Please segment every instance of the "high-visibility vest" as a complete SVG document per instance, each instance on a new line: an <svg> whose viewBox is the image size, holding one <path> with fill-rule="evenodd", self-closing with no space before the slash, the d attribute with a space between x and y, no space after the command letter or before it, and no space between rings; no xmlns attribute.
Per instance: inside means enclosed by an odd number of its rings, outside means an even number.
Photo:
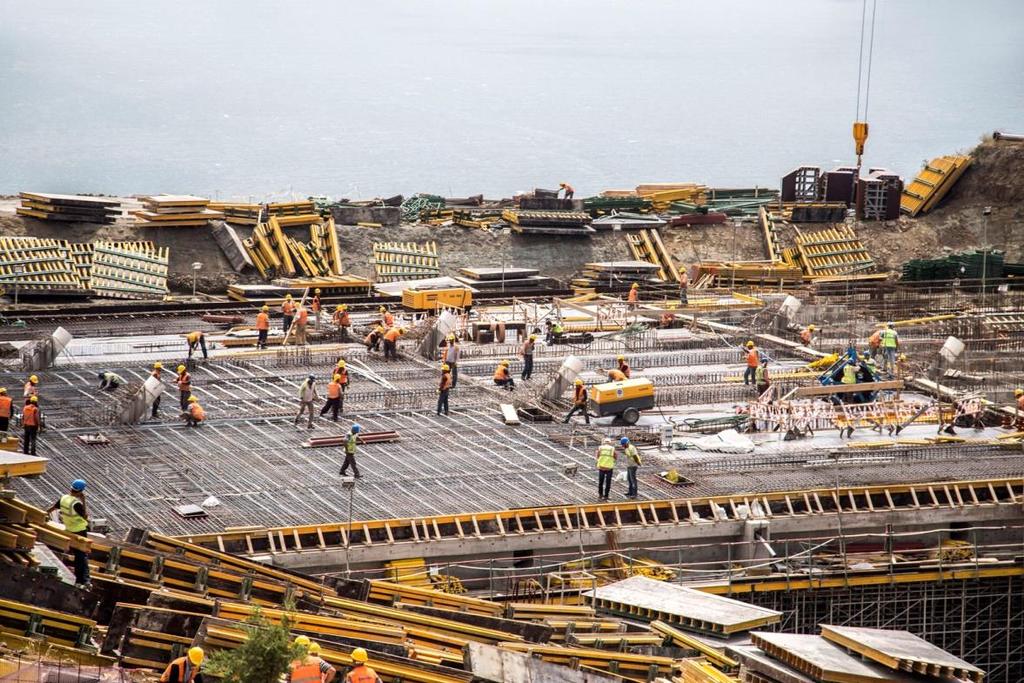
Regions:
<svg viewBox="0 0 1024 683"><path fill-rule="evenodd" d="M282 311L283 315L287 316L291 316L294 312L295 306L293 302L287 299L282 305Z"/></svg>
<svg viewBox="0 0 1024 683"><path fill-rule="evenodd" d="M629 365L625 362L621 362L618 368L621 373L626 377L624 378L630 378L631 372Z"/></svg>
<svg viewBox="0 0 1024 683"><path fill-rule="evenodd" d="M304 307L298 309L297 321L299 325L305 325L308 320L308 312Z"/></svg>
<svg viewBox="0 0 1024 683"><path fill-rule="evenodd" d="M608 373L610 381L623 381L627 378L625 374L620 370L616 369L610 369Z"/></svg>
<svg viewBox="0 0 1024 683"><path fill-rule="evenodd" d="M350 317L348 311L343 311L334 313L334 320L335 324L339 326L344 327L350 326Z"/></svg>
<svg viewBox="0 0 1024 683"><path fill-rule="evenodd" d="M264 312L259 312L256 317L256 330L269 330L269 315Z"/></svg>
<svg viewBox="0 0 1024 683"><path fill-rule="evenodd" d="M625 454L628 459L629 465L638 467L642 464L642 460L638 450L634 444L630 443L625 449Z"/></svg>
<svg viewBox="0 0 1024 683"><path fill-rule="evenodd" d="M812 338L812 334L810 330L805 328L800 333L800 338L802 343L807 344L811 342Z"/></svg>
<svg viewBox="0 0 1024 683"><path fill-rule="evenodd" d="M614 468L615 460L615 447L609 444L606 444L599 447L597 458L597 465L598 469L607 470Z"/></svg>
<svg viewBox="0 0 1024 683"><path fill-rule="evenodd" d="M12 413L12 408L13 400L8 396L0 396L0 418L9 418Z"/></svg>
<svg viewBox="0 0 1024 683"><path fill-rule="evenodd" d="M582 385L574 386L574 405L586 405L586 387Z"/></svg>
<svg viewBox="0 0 1024 683"><path fill-rule="evenodd" d="M191 379L190 374L186 371L178 376L177 382L179 389L179 391L184 392L190 391L191 383Z"/></svg>
<svg viewBox="0 0 1024 683"><path fill-rule="evenodd" d="M187 335L187 340L190 346L196 344L203 335L203 333L199 331L195 331Z"/></svg>
<svg viewBox="0 0 1024 683"><path fill-rule="evenodd" d="M384 338L386 341L393 342L397 341L398 337L400 336L400 332L398 328L394 328L392 327L384 334Z"/></svg>
<svg viewBox="0 0 1024 683"><path fill-rule="evenodd" d="M330 399L335 399L340 397L341 393L341 385L337 382L332 380L327 386L327 397Z"/></svg>
<svg viewBox="0 0 1024 683"><path fill-rule="evenodd" d="M762 384L766 383L767 377L767 369L764 365L756 367L758 368L755 371L755 382L758 384Z"/></svg>
<svg viewBox="0 0 1024 683"><path fill-rule="evenodd" d="M885 348L897 348L898 333L893 329L887 328L881 332L881 345Z"/></svg>
<svg viewBox="0 0 1024 683"><path fill-rule="evenodd" d="M356 667L349 672L346 678L349 683L376 683L379 677L373 669L363 664Z"/></svg>
<svg viewBox="0 0 1024 683"><path fill-rule="evenodd" d="M443 391L450 389L452 384L452 378L450 372L442 372L442 374L439 388Z"/></svg>
<svg viewBox="0 0 1024 683"><path fill-rule="evenodd" d="M633 303L637 302L638 298L638 289L630 289L627 300L628 302Z"/></svg>
<svg viewBox="0 0 1024 683"><path fill-rule="evenodd" d="M61 519L67 531L73 533L78 533L87 529L88 525L87 519L74 511L75 504L81 502L78 498L70 494L65 494L60 499L59 504Z"/></svg>
<svg viewBox="0 0 1024 683"><path fill-rule="evenodd" d="M347 455L353 455L356 453L357 439L357 435L354 433L350 433L346 441L345 446L345 451Z"/></svg>
<svg viewBox="0 0 1024 683"><path fill-rule="evenodd" d="M848 363L843 369L843 374L841 383L846 384L855 384L857 381L857 375L858 367L851 363Z"/></svg>
<svg viewBox="0 0 1024 683"><path fill-rule="evenodd" d="M308 657L304 660L296 660L291 663L290 668L290 683L322 683L321 675L318 658Z"/></svg>
<svg viewBox="0 0 1024 683"><path fill-rule="evenodd" d="M747 356L747 367L755 367L759 366L760 362L759 354L756 349L749 349Z"/></svg>
<svg viewBox="0 0 1024 683"><path fill-rule="evenodd" d="M508 378L508 371L507 367L503 365L499 365L495 370L493 377L494 381L504 380Z"/></svg>
<svg viewBox="0 0 1024 683"><path fill-rule="evenodd" d="M189 411L192 418L198 422L204 421L205 417L205 412L203 408L197 403L191 403L189 407Z"/></svg>
<svg viewBox="0 0 1024 683"><path fill-rule="evenodd" d="M347 369L341 369L335 368L334 374L339 376L339 383L343 388L349 381L349 377Z"/></svg>
<svg viewBox="0 0 1024 683"><path fill-rule="evenodd" d="M161 683L191 683L194 679L198 672L198 668L192 666L186 657L179 657L171 662L163 674L160 679ZM174 681L170 678L172 669L177 667L177 680Z"/></svg>
<svg viewBox="0 0 1024 683"><path fill-rule="evenodd" d="M394 323L394 317L390 312L384 313L383 318L383 322L386 327L393 327Z"/></svg>
<svg viewBox="0 0 1024 683"><path fill-rule="evenodd" d="M868 340L869 346L875 348L879 347L881 343L881 331L877 330L871 334Z"/></svg>
<svg viewBox="0 0 1024 683"><path fill-rule="evenodd" d="M552 328L552 332L556 335L561 335L564 330L563 326L561 322L556 322Z"/></svg>
<svg viewBox="0 0 1024 683"><path fill-rule="evenodd" d="M39 410L37 406L30 403L24 407L22 417L22 425L28 427L39 427Z"/></svg>

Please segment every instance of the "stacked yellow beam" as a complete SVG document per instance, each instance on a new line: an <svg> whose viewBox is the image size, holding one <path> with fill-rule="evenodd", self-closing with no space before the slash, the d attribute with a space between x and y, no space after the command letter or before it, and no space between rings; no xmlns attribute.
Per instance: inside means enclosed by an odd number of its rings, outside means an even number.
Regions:
<svg viewBox="0 0 1024 683"><path fill-rule="evenodd" d="M391 282L440 276L440 269L436 242L430 241L421 245L413 242L375 242L372 248L377 282Z"/></svg>
<svg viewBox="0 0 1024 683"><path fill-rule="evenodd" d="M368 601L389 605L398 602L413 605L426 605L484 616L497 617L502 615L505 607L496 603L467 596L454 595L424 587L379 580L371 580Z"/></svg>
<svg viewBox="0 0 1024 683"><path fill-rule="evenodd" d="M851 227L843 225L837 225L825 230L797 235L796 241L805 274L810 277L835 276L844 276L874 272L875 262L860 239Z"/></svg>
<svg viewBox="0 0 1024 683"><path fill-rule="evenodd" d="M13 291L16 287L21 290L50 291L67 291L84 290L70 244L67 240L60 240L18 236L20 237L0 237L0 286L8 292Z"/></svg>
<svg viewBox="0 0 1024 683"><path fill-rule="evenodd" d="M142 198L144 210L131 212L137 218L137 227L198 227L205 226L209 220L219 220L225 218L223 213L209 209L209 199L190 195L155 195Z"/></svg>
<svg viewBox="0 0 1024 683"><path fill-rule="evenodd" d="M915 179L904 188L901 198L900 207L903 213L913 216L932 210L956 183L972 162L972 157L964 155L950 155L936 158L927 163Z"/></svg>
<svg viewBox="0 0 1024 683"><path fill-rule="evenodd" d="M425 562L422 557L413 559L395 560L385 563L385 568L390 582L429 589L430 583Z"/></svg>

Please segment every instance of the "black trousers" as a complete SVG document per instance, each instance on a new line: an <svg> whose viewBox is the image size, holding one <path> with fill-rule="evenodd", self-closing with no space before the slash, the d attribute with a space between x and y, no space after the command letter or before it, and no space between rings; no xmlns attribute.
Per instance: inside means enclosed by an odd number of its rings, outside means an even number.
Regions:
<svg viewBox="0 0 1024 683"><path fill-rule="evenodd" d="M186 410L188 406L188 400L191 396L191 390L185 391L179 391L179 397L180 407L182 410Z"/></svg>
<svg viewBox="0 0 1024 683"><path fill-rule="evenodd" d="M341 405L342 397L340 396L337 398L328 398L325 404L320 411L321 416L325 415L328 411L331 411L333 421L338 421L339 413L341 409Z"/></svg>
<svg viewBox="0 0 1024 683"><path fill-rule="evenodd" d="M208 359L208 355L207 348L205 340L205 335L198 340L198 344L201 349L204 359ZM189 348L188 358L191 358L195 349L195 345L190 345Z"/></svg>
<svg viewBox="0 0 1024 683"><path fill-rule="evenodd" d="M266 348L267 344L268 334L269 331L264 329L265 330L258 330L257 348Z"/></svg>
<svg viewBox="0 0 1024 683"><path fill-rule="evenodd" d="M86 552L79 550L73 550L74 566L74 571L76 580L76 584L87 584L90 580L90 571L88 561L88 556ZM87 537L87 530L76 532L80 536Z"/></svg>
<svg viewBox="0 0 1024 683"><path fill-rule="evenodd" d="M282 320L283 330L283 334L287 335L292 326L294 316L283 316Z"/></svg>
<svg viewBox="0 0 1024 683"><path fill-rule="evenodd" d="M394 341L390 341L385 338L383 345L384 355L385 359L393 359L397 360L397 343Z"/></svg>
<svg viewBox="0 0 1024 683"><path fill-rule="evenodd" d="M748 366L744 372L744 385L751 384L755 384L755 379L756 367Z"/></svg>
<svg viewBox="0 0 1024 683"><path fill-rule="evenodd" d="M158 413L161 400L162 396L157 396L154 401L151 408L151 417L158 417Z"/></svg>
<svg viewBox="0 0 1024 683"><path fill-rule="evenodd" d="M9 417L0 417L0 432L7 432L9 428Z"/></svg>
<svg viewBox="0 0 1024 683"><path fill-rule="evenodd" d="M36 455L36 443L38 430L38 426L23 426L23 453L25 454Z"/></svg>
<svg viewBox="0 0 1024 683"><path fill-rule="evenodd" d="M563 421L564 423L568 423L571 417L578 412L581 412L585 418L586 424L590 424L590 416L586 408L586 404L575 404L572 409L568 412Z"/></svg>
<svg viewBox="0 0 1024 683"><path fill-rule="evenodd" d="M505 388L510 391L514 389L514 381L513 378L503 379L501 380L495 378L494 383L498 386Z"/></svg>
<svg viewBox="0 0 1024 683"><path fill-rule="evenodd" d="M360 477L359 469L356 463L355 455L346 453L344 461L340 471L340 475L345 475L350 466L353 470L353 475L358 478Z"/></svg>
<svg viewBox="0 0 1024 683"><path fill-rule="evenodd" d="M442 412L447 416L449 413L449 390L446 389L439 392L437 404L437 413L439 416Z"/></svg>
<svg viewBox="0 0 1024 683"><path fill-rule="evenodd" d="M458 371L458 367L456 362L448 362L449 367L452 381L451 388L454 389L457 383Z"/></svg>
<svg viewBox="0 0 1024 683"><path fill-rule="evenodd" d="M613 470L609 469L599 469L598 472L599 476L598 483L598 487L599 497L608 498L610 494L610 489L612 481Z"/></svg>
<svg viewBox="0 0 1024 683"><path fill-rule="evenodd" d="M524 355L524 364L523 369L521 375L521 379L526 380L531 378L533 369L533 354Z"/></svg>

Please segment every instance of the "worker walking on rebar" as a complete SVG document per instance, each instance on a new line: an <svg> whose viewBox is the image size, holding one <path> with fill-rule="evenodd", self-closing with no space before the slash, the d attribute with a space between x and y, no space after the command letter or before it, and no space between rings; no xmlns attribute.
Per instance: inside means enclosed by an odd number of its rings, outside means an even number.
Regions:
<svg viewBox="0 0 1024 683"><path fill-rule="evenodd" d="M182 416L186 423L186 427L198 427L200 423L205 420L205 411L199 403L198 398L194 396L190 396L188 400L188 406Z"/></svg>
<svg viewBox="0 0 1024 683"><path fill-rule="evenodd" d="M301 303L297 306L294 324L295 332L295 343L298 345L307 345L307 339L308 311Z"/></svg>
<svg viewBox="0 0 1024 683"><path fill-rule="evenodd" d="M186 335L188 350L188 358L191 359L197 348L201 348L203 357L204 359L208 359L208 352L204 333L201 331L195 331Z"/></svg>
<svg viewBox="0 0 1024 683"><path fill-rule="evenodd" d="M446 339L446 344L442 345L441 349L440 360L449 367L451 375L451 389L456 388L458 373L458 365L461 354L461 349L454 334L449 334Z"/></svg>
<svg viewBox="0 0 1024 683"><path fill-rule="evenodd" d="M610 491L616 459L616 451L611 439L606 437L596 451L596 464L598 472L598 486L599 500L603 500L607 501L609 499Z"/></svg>
<svg viewBox="0 0 1024 683"><path fill-rule="evenodd" d="M345 304L338 304L332 318L334 325L338 328L341 341L347 341L349 338L349 329L351 325L350 315Z"/></svg>
<svg viewBox="0 0 1024 683"><path fill-rule="evenodd" d="M453 384L453 379L450 366L447 364L441 364L441 374L438 391L437 412L437 416L443 414L447 416L449 413L449 394Z"/></svg>
<svg viewBox="0 0 1024 683"><path fill-rule="evenodd" d="M895 323L890 321L881 332L881 346L883 358L883 369L891 374L895 374L896 368L896 356L900 345L899 336L895 328Z"/></svg>
<svg viewBox="0 0 1024 683"><path fill-rule="evenodd" d="M380 345L386 330L380 325L376 325L364 339L364 344L368 350L379 352L380 350Z"/></svg>
<svg viewBox="0 0 1024 683"><path fill-rule="evenodd" d="M339 400L339 411L344 411L344 398L350 381L350 377L347 368L347 363L343 359L339 359L334 370L333 375L338 377L341 393Z"/></svg>
<svg viewBox="0 0 1024 683"><path fill-rule="evenodd" d="M623 374L625 379L631 378L631 370L629 365L624 355L618 355L616 359L618 366L618 370Z"/></svg>
<svg viewBox="0 0 1024 683"><path fill-rule="evenodd" d="M320 411L321 416L325 415L328 411L332 411L332 420L337 422L341 406L342 389L340 381L341 377L336 374L328 384L326 389L327 397L325 404Z"/></svg>
<svg viewBox="0 0 1024 683"><path fill-rule="evenodd" d="M568 423L571 417L578 412L582 413L585 419L586 424L590 424L590 416L587 407L587 395L583 380L577 377L574 382L573 406L563 419L563 423Z"/></svg>
<svg viewBox="0 0 1024 683"><path fill-rule="evenodd" d="M300 385L298 394L300 405L298 413L294 421L295 425L298 426L303 414L308 412L308 416L307 429L313 429L314 411L314 404L319 397L315 387L315 377L310 375Z"/></svg>
<svg viewBox="0 0 1024 683"><path fill-rule="evenodd" d="M126 382L122 377L111 371L104 371L97 374L100 381L99 389L102 391L113 391Z"/></svg>
<svg viewBox="0 0 1024 683"><path fill-rule="evenodd" d="M523 343L520 349L520 353L523 359L523 368L521 374L521 380L528 380L532 377L535 345L536 341L536 335L530 335Z"/></svg>
<svg viewBox="0 0 1024 683"><path fill-rule="evenodd" d="M321 289L317 288L314 291L314 295L312 298L310 306L314 319L314 329L319 332L320 313L322 308L321 303Z"/></svg>
<svg viewBox="0 0 1024 683"><path fill-rule="evenodd" d="M38 395L32 395L26 401L26 403L22 410L23 445L22 449L24 454L36 456L37 437L42 421L41 413L38 407Z"/></svg>
<svg viewBox="0 0 1024 683"><path fill-rule="evenodd" d="M287 337L291 329L294 318L295 310L295 305L291 294L287 294L282 304L281 309L283 318L282 319L283 334Z"/></svg>
<svg viewBox="0 0 1024 683"><path fill-rule="evenodd" d="M761 396L767 391L770 386L770 380L768 366L769 361L765 357L755 371L755 384L758 396Z"/></svg>
<svg viewBox="0 0 1024 683"><path fill-rule="evenodd" d="M389 312L386 306L381 305L378 310L381 316L380 324L386 329L394 327L395 322L393 314Z"/></svg>
<svg viewBox="0 0 1024 683"><path fill-rule="evenodd" d="M204 652L200 647L191 647L188 651L186 656L176 658L169 665L160 678L160 683L203 683L203 676L201 672L201 667L205 657Z"/></svg>
<svg viewBox="0 0 1024 683"><path fill-rule="evenodd" d="M802 345L810 348L813 347L813 334L816 329L815 325L811 324L802 329L799 334L799 338Z"/></svg>
<svg viewBox="0 0 1024 683"><path fill-rule="evenodd" d="M270 327L269 306L263 305L256 317L256 328L258 335L256 346L258 350L267 348L268 336Z"/></svg>
<svg viewBox="0 0 1024 683"><path fill-rule="evenodd" d="M756 370L760 364L760 356L753 340L748 340L745 345L746 363L746 367L743 378L745 385L756 383Z"/></svg>
<svg viewBox="0 0 1024 683"><path fill-rule="evenodd" d="M23 398L27 399L38 394L38 389L39 379L37 375L31 375L26 382L23 388Z"/></svg>
<svg viewBox="0 0 1024 683"><path fill-rule="evenodd" d="M362 648L355 648L350 655L354 663L354 667L346 674L345 683L383 683L381 679L371 667L367 665L368 657L366 650Z"/></svg>
<svg viewBox="0 0 1024 683"><path fill-rule="evenodd" d="M13 399L7 395L7 391L5 387L0 387L0 438L5 443L10 424L10 419L13 412Z"/></svg>
<svg viewBox="0 0 1024 683"><path fill-rule="evenodd" d="M564 181L559 184L559 191L564 193L564 199L568 200L574 198L574 187Z"/></svg>
<svg viewBox="0 0 1024 683"><path fill-rule="evenodd" d="M163 367L161 362L155 362L151 371L151 377L155 378L157 381L162 383L162 371ZM154 399L151 408L151 418L159 418L158 413L162 395L160 392Z"/></svg>
<svg viewBox="0 0 1024 683"><path fill-rule="evenodd" d="M361 478L357 464L356 459L358 436L361 430L360 424L353 424L347 437L344 446L345 457L340 472L340 476L345 476L349 467L352 467L354 478Z"/></svg>
<svg viewBox="0 0 1024 683"><path fill-rule="evenodd" d="M179 399L180 407L183 411L187 409L188 400L191 396L191 377L185 365L180 365L176 367L177 376L175 382L179 391Z"/></svg>
<svg viewBox="0 0 1024 683"><path fill-rule="evenodd" d="M514 381L509 371L510 363L508 360L501 360L494 371L493 380L495 385L506 389L509 391L514 391Z"/></svg>
<svg viewBox="0 0 1024 683"><path fill-rule="evenodd" d="M627 296L627 310L634 311L637 307L639 295L639 283L633 282Z"/></svg>
<svg viewBox="0 0 1024 683"><path fill-rule="evenodd" d="M642 463L642 459L636 446L630 442L630 438L625 437L620 438L620 445L623 449L626 461L627 477L627 498L634 499L638 497L638 487L637 472Z"/></svg>
<svg viewBox="0 0 1024 683"><path fill-rule="evenodd" d="M65 494L46 510L48 516L59 509L61 521L67 532L81 536L86 538L90 527L84 491L87 483L82 479L76 479L71 484L69 492ZM90 588L90 572L87 552L73 547L71 550L73 555L76 586L86 588Z"/></svg>
<svg viewBox="0 0 1024 683"><path fill-rule="evenodd" d="M397 349L397 342L399 337L405 333L405 329L392 327L385 332L383 336L384 352L384 356L385 360L398 360Z"/></svg>

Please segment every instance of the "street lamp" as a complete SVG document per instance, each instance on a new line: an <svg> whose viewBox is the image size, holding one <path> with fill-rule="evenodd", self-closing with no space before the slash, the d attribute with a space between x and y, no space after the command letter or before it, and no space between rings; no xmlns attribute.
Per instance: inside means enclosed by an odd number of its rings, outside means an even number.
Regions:
<svg viewBox="0 0 1024 683"><path fill-rule="evenodd" d="M193 271L193 279L192 296L195 297L196 296L197 282L197 276L202 267L202 262L194 262L191 264Z"/></svg>
<svg viewBox="0 0 1024 683"><path fill-rule="evenodd" d="M17 308L19 293L20 281L22 277L26 272L23 266L17 266L14 271L15 278L14 299L14 304Z"/></svg>
<svg viewBox="0 0 1024 683"><path fill-rule="evenodd" d="M982 275L982 295L985 296L986 290L987 268L988 241L987 237L989 217L992 211L991 206L985 206L982 211L983 217L983 242L982 246L983 252Z"/></svg>
<svg viewBox="0 0 1024 683"><path fill-rule="evenodd" d="M579 541L580 559L581 572L584 565L585 558L585 554L583 538L582 515L582 503L577 503L577 525ZM563 464L563 474L571 478L574 484L579 470L579 465L575 462L567 462Z"/></svg>
<svg viewBox="0 0 1024 683"><path fill-rule="evenodd" d="M356 486L356 478L346 476L341 479L341 485L343 489L348 491L347 531L345 546L345 564L346 578L350 578L350 561L349 552L351 543L352 529L353 501L354 493Z"/></svg>

